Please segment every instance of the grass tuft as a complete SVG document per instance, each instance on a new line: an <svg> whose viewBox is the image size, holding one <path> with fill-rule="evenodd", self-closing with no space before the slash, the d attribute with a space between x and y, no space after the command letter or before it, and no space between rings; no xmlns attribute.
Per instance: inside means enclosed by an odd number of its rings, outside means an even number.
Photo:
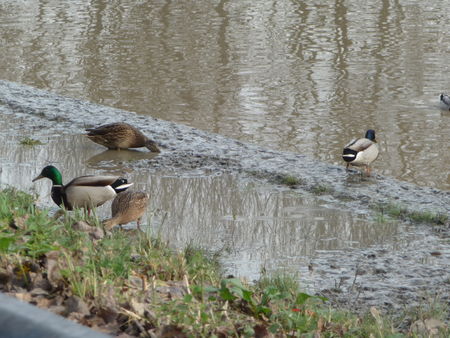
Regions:
<svg viewBox="0 0 450 338"><path fill-rule="evenodd" d="M421 223L437 225L442 225L446 223L449 219L447 215L441 213L437 213L429 211L412 211L400 205L393 203L379 203L372 206L373 209L380 213L379 218L383 219L385 215L391 218L417 223Z"/></svg>
<svg viewBox="0 0 450 338"><path fill-rule="evenodd" d="M333 190L330 186L324 185L322 185L318 184L320 185L315 185L311 188L311 192L316 195L319 195L328 194L334 191Z"/></svg>
<svg viewBox="0 0 450 338"><path fill-rule="evenodd" d="M278 181L280 185L281 184L291 187L293 187L299 185L302 183L301 179L298 178L294 176L289 175L286 175L278 177Z"/></svg>
<svg viewBox="0 0 450 338"><path fill-rule="evenodd" d="M26 137L21 140L20 139L20 144L26 146L31 146L42 145L43 143L41 141L27 137Z"/></svg>

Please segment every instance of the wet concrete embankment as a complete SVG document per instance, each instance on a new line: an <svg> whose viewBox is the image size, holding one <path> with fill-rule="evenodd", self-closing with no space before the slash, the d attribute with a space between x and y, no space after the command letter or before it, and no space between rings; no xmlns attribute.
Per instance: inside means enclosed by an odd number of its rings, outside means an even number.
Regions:
<svg viewBox="0 0 450 338"><path fill-rule="evenodd" d="M330 203L337 204L350 209L357 213L367 213L371 204L382 203L396 203L411 210L429 211L450 215L450 192L418 186L375 174L372 178L362 178L358 175L346 173L344 167L330 165L300 154L274 151L260 147L170 122L117 109L68 98L26 86L0 80L0 113L11 114L22 119L22 128L30 128L37 135L50 129L56 133L79 134L87 127L117 121L126 121L137 126L145 133L152 136L162 147L163 151L156 159L140 161L134 167L144 166L156 171L161 169L174 171L181 174L200 169L223 171L253 175L273 182L278 177L288 175L298 178L302 182L297 188L312 191L318 186L326 187L328 193L323 197ZM324 135L325 139L334 135Z"/></svg>

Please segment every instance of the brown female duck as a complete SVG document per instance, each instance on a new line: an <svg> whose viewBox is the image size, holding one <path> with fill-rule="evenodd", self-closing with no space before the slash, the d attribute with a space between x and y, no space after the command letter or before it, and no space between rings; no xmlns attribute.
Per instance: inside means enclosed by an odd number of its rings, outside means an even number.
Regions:
<svg viewBox="0 0 450 338"><path fill-rule="evenodd" d="M112 217L104 222L105 227L109 229L116 225L122 225L136 220L138 229L140 229L140 222L143 215L148 205L149 197L147 193L140 191L126 191L118 194L113 201L111 207Z"/></svg>
<svg viewBox="0 0 450 338"><path fill-rule="evenodd" d="M154 152L160 152L160 151L155 142L146 136L136 128L127 123L121 122L113 123L100 126L96 128L90 128L86 129L88 138L94 142L104 146L110 149L116 149L114 150L133 148L145 147Z"/></svg>

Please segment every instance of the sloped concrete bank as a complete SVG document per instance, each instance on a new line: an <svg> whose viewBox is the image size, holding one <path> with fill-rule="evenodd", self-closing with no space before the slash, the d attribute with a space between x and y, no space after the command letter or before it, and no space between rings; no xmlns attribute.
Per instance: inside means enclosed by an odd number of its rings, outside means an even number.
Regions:
<svg viewBox="0 0 450 338"><path fill-rule="evenodd" d="M0 338L21 338L25 337L32 338L74 338L78 337L91 338L106 338L111 336L95 331L59 316L24 302L19 301L15 299L0 293Z"/></svg>
<svg viewBox="0 0 450 338"><path fill-rule="evenodd" d="M27 86L0 80L0 113L5 114L12 114L22 120L20 128L31 128L35 135L48 134L50 129L56 133L67 133L76 134L84 132L85 127L120 121L126 121L139 127L142 131L156 140L163 147L163 152L156 159L139 161L132 166L154 170L169 169L181 174L197 169L213 170L248 174L274 182L286 175L298 178L302 183L296 188L312 191L318 186L324 186L328 189L325 198L331 203L336 203L362 213L368 212L370 204L395 202L411 210L430 211L450 215L450 192L418 186L391 178L378 175L367 179L361 179L359 175L348 174L344 168L316 161L306 156L289 152L274 151L182 125L126 111L69 98Z"/></svg>

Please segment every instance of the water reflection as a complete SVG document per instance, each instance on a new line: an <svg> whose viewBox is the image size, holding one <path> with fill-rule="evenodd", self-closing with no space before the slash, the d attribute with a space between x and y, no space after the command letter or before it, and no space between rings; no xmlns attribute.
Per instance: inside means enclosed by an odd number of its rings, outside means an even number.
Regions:
<svg viewBox="0 0 450 338"><path fill-rule="evenodd" d="M50 198L51 181L43 180L33 184L30 179L36 176L45 165L52 163L62 171L64 183L79 175L95 173L125 175L135 183L134 189L146 190L151 196L146 219L154 232L158 232L174 246L183 247L189 243L216 251L221 251L225 261L235 273L255 278L262 266L270 268L306 266L308 257L314 257L319 250L336 250L367 247L381 243L397 244L396 235L399 230L396 226L375 226L349 212L324 207L312 197L303 196L291 191L275 191L266 187L243 181L236 176L226 175L215 175L185 178L156 175L145 169L133 170L133 163L146 161L155 154L138 151L105 151L82 135L58 137L49 136L44 145L30 147L19 145L19 137L1 138L0 151L1 168L0 179L1 186L11 185L20 189L37 193L40 197L39 203L57 210ZM109 217L109 204L99 208L98 213L101 217Z"/></svg>
<svg viewBox="0 0 450 338"><path fill-rule="evenodd" d="M441 165L450 161L448 125L450 121L450 113L438 110L438 94L450 90L447 60L450 24L438 1L353 2L338 0L333 2L269 1L243 1L149 2L123 1L119 2L96 1L22 2L0 1L0 35L2 40L0 78L56 91L63 94L187 124L195 127L274 148L308 154L331 163L340 163L340 149L350 138L359 136L369 128L376 129L383 153L374 166L374 171L419 184L446 189L450 188L450 177Z"/></svg>
<svg viewBox="0 0 450 338"><path fill-rule="evenodd" d="M86 165L88 168L97 169L118 170L123 168L125 162L130 162L147 159L151 159L157 156L157 153L147 152L129 149L125 150L106 150L91 157L86 161Z"/></svg>

